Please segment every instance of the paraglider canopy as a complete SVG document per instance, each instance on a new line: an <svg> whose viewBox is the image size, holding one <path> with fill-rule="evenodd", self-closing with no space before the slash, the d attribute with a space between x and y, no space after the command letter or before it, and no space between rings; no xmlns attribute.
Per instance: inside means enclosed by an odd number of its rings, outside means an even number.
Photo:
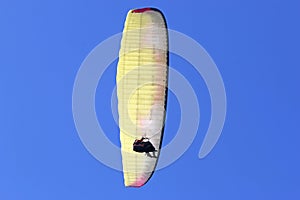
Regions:
<svg viewBox="0 0 300 200"><path fill-rule="evenodd" d="M139 187L145 184L150 178L155 170L159 156L162 140L164 125L167 95L168 69L168 35L164 16L158 9L150 8L133 9L128 12L123 32L122 38L116 79L117 85L118 109L123 172L125 186ZM137 138L143 138L138 140ZM147 140L146 138L152 138Z"/></svg>

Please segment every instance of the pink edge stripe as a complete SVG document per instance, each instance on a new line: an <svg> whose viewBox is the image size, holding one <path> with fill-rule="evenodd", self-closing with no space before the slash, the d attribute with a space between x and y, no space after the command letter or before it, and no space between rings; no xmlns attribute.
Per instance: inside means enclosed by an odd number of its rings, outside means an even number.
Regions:
<svg viewBox="0 0 300 200"><path fill-rule="evenodd" d="M139 178L134 182L134 183L129 186L134 187L140 187L144 185L147 180L148 179L146 179L143 177Z"/></svg>
<svg viewBox="0 0 300 200"><path fill-rule="evenodd" d="M142 9L138 9L132 10L132 13L142 13L153 9L149 8L140 8Z"/></svg>

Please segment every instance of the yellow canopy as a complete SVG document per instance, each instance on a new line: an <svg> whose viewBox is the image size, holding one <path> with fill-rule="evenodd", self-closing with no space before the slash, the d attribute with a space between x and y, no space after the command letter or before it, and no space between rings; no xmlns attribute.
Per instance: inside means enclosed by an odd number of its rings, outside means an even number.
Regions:
<svg viewBox="0 0 300 200"><path fill-rule="evenodd" d="M164 125L165 115L167 88L168 64L168 41L166 24L164 16L159 10L151 8L142 8L128 11L122 38L116 79L117 84L118 107L122 160L125 186L139 187L145 184L149 180L155 169L160 151ZM157 151L150 156L143 153L138 153L133 150L133 144L136 139L140 139L142 137L147 137L153 145Z"/></svg>

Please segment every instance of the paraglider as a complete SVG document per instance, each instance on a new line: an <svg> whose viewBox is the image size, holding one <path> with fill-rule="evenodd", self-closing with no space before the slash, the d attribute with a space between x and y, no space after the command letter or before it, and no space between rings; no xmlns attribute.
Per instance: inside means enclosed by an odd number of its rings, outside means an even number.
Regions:
<svg viewBox="0 0 300 200"><path fill-rule="evenodd" d="M121 46L119 53L119 57L116 80L117 86L118 109L123 172L125 186L139 187L145 184L151 177L157 164L162 142L167 99L168 65L168 36L165 18L160 10L152 8L143 8L139 9L130 10L127 15L122 37Z"/></svg>
<svg viewBox="0 0 300 200"><path fill-rule="evenodd" d="M157 152L157 151L153 145L149 140L149 138L145 138L143 137L140 139L136 139L133 144L133 151L141 153L146 153L147 156L152 157L156 157L155 152ZM153 155L150 154L150 152L153 152Z"/></svg>

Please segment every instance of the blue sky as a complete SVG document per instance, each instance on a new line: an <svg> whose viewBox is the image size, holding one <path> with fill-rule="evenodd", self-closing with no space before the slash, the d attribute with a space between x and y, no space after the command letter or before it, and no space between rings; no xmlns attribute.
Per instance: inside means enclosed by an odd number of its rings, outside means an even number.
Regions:
<svg viewBox="0 0 300 200"><path fill-rule="evenodd" d="M109 1L59 1L55 0L49 1L9 1L3 0L0 4L1 43L0 78L0 199L6 200L65 199L131 199L135 197L146 199L176 199L191 198L212 200L223 199L300 199L299 121L300 109L299 77L300 69L299 50L300 40L299 13L300 1L239 1L235 0L225 1L151 1L147 0ZM165 14L169 28L182 32L193 38L207 50L216 63L223 78L227 95L227 118L221 138L211 153L203 160L198 159L198 152L210 119L210 103L208 91L201 77L196 75L187 62L175 55L170 55L170 64L187 77L197 93L201 106L201 119L199 131L192 145L182 157L170 166L157 172L142 189L124 188L122 173L106 167L89 154L79 139L72 117L72 91L75 78L82 61L94 47L110 36L122 30L126 14L129 9L147 6L157 7ZM103 112L101 105L108 102L104 94L109 92L114 83L114 78L116 63L113 63L100 81L96 96L98 113ZM172 139L178 127L179 119L176 114L179 108L175 96L170 94L164 146ZM101 119L108 136L114 143L118 144L118 130L108 111L107 117Z"/></svg>

